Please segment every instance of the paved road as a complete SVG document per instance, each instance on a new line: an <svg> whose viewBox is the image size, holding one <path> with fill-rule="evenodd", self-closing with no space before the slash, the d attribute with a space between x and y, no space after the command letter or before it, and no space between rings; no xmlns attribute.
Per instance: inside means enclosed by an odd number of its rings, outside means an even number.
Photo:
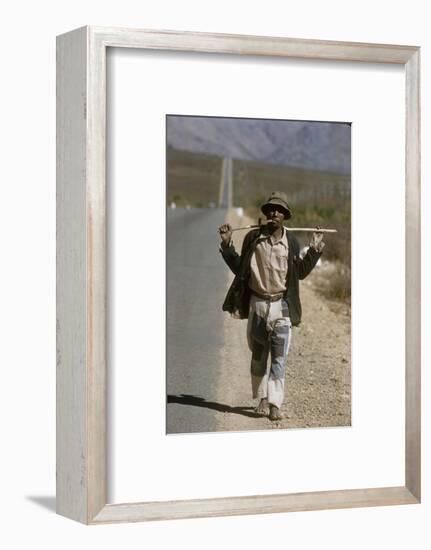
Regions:
<svg viewBox="0 0 431 550"><path fill-rule="evenodd" d="M227 282L227 269L219 253L217 229L225 220L226 209L182 209L168 210L167 219L167 395L167 433L202 432L216 430L215 414L218 409L217 398L217 380L220 374L220 356L223 345L224 333L223 327L224 317L221 307L225 295Z"/></svg>

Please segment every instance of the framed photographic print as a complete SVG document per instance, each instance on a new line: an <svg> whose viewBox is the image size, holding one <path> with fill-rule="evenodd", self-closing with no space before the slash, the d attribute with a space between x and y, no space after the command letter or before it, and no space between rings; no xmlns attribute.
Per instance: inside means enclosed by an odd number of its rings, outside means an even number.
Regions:
<svg viewBox="0 0 431 550"><path fill-rule="evenodd" d="M350 425L350 280L351 246L350 123L168 115L166 120L167 206L167 433L321 427ZM231 259L253 235L253 229L259 241L254 255L250 257L250 292L243 296L256 311L248 315L248 322L240 322L232 310L229 319L219 313L226 293L225 259L236 275ZM324 255L307 253L317 225L324 223L338 228L322 229L329 242ZM213 228L227 226L229 221L233 224L230 248L220 241L220 254L216 254ZM273 206L281 212L267 212L269 219L278 221L280 214L296 223L288 225L289 233L278 232L276 223L266 223L265 210ZM295 288L296 271L305 280L300 291L288 293L287 288ZM264 247L270 233L276 241L268 250ZM243 368L246 355L250 355L251 372ZM229 290L224 309L229 309L233 292ZM288 312L277 320L281 306ZM262 225L261 231L256 225L260 217ZM221 361L219 349L226 350ZM272 330L262 330L264 322ZM231 283L236 288L238 276Z"/></svg>
<svg viewBox="0 0 431 550"><path fill-rule="evenodd" d="M57 512L87 524L416 503L420 502L420 119L419 47L215 34L83 27L57 38Z"/></svg>

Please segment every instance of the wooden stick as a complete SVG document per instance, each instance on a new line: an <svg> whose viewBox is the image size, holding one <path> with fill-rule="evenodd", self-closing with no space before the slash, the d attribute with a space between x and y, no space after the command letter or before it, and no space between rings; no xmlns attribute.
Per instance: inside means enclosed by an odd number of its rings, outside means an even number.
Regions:
<svg viewBox="0 0 431 550"><path fill-rule="evenodd" d="M338 231L335 229L313 228L293 228L284 226L284 228L288 231L300 231L307 232L326 233L335 233Z"/></svg>
<svg viewBox="0 0 431 550"><path fill-rule="evenodd" d="M335 233L338 231L335 229L312 228L293 228L291 227L283 226L287 231L306 232L330 233ZM234 228L233 227L232 232L235 231L255 228L259 228L267 224L260 224L258 225L250 225L242 227Z"/></svg>

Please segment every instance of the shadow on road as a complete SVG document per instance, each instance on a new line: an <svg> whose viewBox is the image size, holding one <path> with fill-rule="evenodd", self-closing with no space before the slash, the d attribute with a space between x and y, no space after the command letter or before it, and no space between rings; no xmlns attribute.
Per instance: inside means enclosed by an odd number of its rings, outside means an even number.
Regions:
<svg viewBox="0 0 431 550"><path fill-rule="evenodd" d="M261 418L260 414L254 412L254 407L249 406L247 407L233 407L228 405L210 401L207 401L203 398L191 395L182 394L178 396L172 395L167 395L167 403L174 403L184 405L194 406L206 408L220 412L231 413L253 418Z"/></svg>

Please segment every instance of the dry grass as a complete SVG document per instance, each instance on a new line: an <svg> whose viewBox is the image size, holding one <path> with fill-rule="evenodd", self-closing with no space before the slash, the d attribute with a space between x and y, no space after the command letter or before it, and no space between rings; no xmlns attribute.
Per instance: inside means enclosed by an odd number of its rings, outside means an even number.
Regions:
<svg viewBox="0 0 431 550"><path fill-rule="evenodd" d="M166 191L167 205L173 202L179 207L208 207L212 202L214 206L218 204L219 193L222 162L222 158L216 156L180 151L168 148L166 153L167 157L167 164L166 177L167 187Z"/></svg>
<svg viewBox="0 0 431 550"><path fill-rule="evenodd" d="M325 261L312 273L312 281L316 289L327 298L331 300L335 300L350 303L351 293L351 275L350 268L344 264L338 261L333 262Z"/></svg>
<svg viewBox="0 0 431 550"><path fill-rule="evenodd" d="M286 166L281 166L235 159L234 164L234 189L233 200L235 206L252 207L258 207L268 196L274 190L285 191L294 208L318 205L338 208L346 202L350 203L350 176L333 173Z"/></svg>

